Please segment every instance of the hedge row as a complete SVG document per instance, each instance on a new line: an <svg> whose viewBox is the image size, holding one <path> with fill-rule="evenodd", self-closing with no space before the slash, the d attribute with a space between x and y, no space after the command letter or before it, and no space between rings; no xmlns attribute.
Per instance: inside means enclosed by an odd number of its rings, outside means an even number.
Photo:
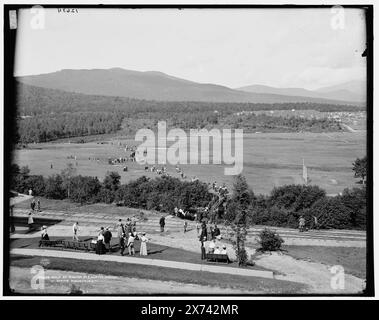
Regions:
<svg viewBox="0 0 379 320"><path fill-rule="evenodd" d="M121 186L119 173L109 172L102 183L95 177L76 175L70 176L66 171L46 178L40 175L31 175L27 167L20 168L14 164L11 175L11 189L26 194L31 187L35 195L53 199L68 199L82 204L99 202L110 203L117 203L125 206L172 213L175 207L187 210L208 205L213 196L208 190L207 184L199 181L189 182L170 177L158 177L154 179L149 179L144 176ZM274 188L268 196L260 195L256 196L250 189L248 193L247 217L250 224L255 224L297 228L299 216L303 215L306 220L307 227L312 227L316 216L320 228L366 229L366 187L345 189L341 195L334 197L328 197L323 189L317 186L295 185L288 185L280 187Z"/></svg>
<svg viewBox="0 0 379 320"><path fill-rule="evenodd" d="M103 182L101 182L95 177L76 175L71 176L64 172L50 176L46 178L41 175L31 175L27 167L20 168L15 164L12 169L11 178L11 189L21 193L27 193L29 189L33 189L33 194L37 196L41 196L52 199L69 199L80 204L101 202L108 203L115 203L131 207L168 212L173 212L175 206L185 209L202 206L205 207L212 198L212 194L208 192L208 188L207 184L197 181L192 182L182 181L177 178L169 177L158 177L154 179L149 179L144 176L134 181L121 185L120 180L120 175L116 172L108 172Z"/></svg>

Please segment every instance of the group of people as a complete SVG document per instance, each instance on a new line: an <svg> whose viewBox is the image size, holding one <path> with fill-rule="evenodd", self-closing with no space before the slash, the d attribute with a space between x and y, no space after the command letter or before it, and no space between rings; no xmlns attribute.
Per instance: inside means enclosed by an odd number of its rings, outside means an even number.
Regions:
<svg viewBox="0 0 379 320"><path fill-rule="evenodd" d="M30 205L31 207L31 209L34 213L35 211L40 212L41 210L41 204L40 199L36 199L38 200L36 202L34 198L33 198Z"/></svg>
<svg viewBox="0 0 379 320"><path fill-rule="evenodd" d="M177 165L175 167L176 172L180 175L182 179L185 179L186 177L183 170Z"/></svg>
<svg viewBox="0 0 379 320"><path fill-rule="evenodd" d="M34 198L33 198L30 204L30 207L31 209L28 214L28 227L30 231L33 230L34 230L34 220L33 216L35 212L40 212L41 210L41 203L39 198L36 202ZM32 191L31 188L29 191L29 195L32 195Z"/></svg>
<svg viewBox="0 0 379 320"><path fill-rule="evenodd" d="M200 232L199 239L201 243L201 258L202 260L206 259L206 253L205 242L209 241L208 249L208 253L215 254L227 254L226 247L225 245L221 246L216 244L221 240L221 232L217 225L207 224L204 220L201 224L197 220L196 227L198 236Z"/></svg>
<svg viewBox="0 0 379 320"><path fill-rule="evenodd" d="M131 150L129 151L134 151L138 148L137 147L133 145L129 146L128 144L124 143L123 144L120 140L118 143L118 145L120 148L124 148L125 152ZM111 142L111 145L113 145L113 142Z"/></svg>
<svg viewBox="0 0 379 320"><path fill-rule="evenodd" d="M160 169L156 167L153 164L153 166L149 168L148 166L145 167L145 171L151 170L149 171L154 172L158 174L159 175L165 175L169 176L169 174L167 172L167 168L164 166L163 165Z"/></svg>
<svg viewBox="0 0 379 320"><path fill-rule="evenodd" d="M224 182L222 186L218 186L215 180L212 184L212 187L213 191L214 191L220 194L220 196L224 196L228 194L229 192Z"/></svg>
<svg viewBox="0 0 379 320"><path fill-rule="evenodd" d="M104 230L104 227L101 227L97 237L96 246L96 253L99 254L104 254L107 252L111 252L111 244L112 234L108 227L107 226Z"/></svg>
<svg viewBox="0 0 379 320"><path fill-rule="evenodd" d="M142 233L142 235L139 235L136 230L136 223L129 218L128 217L125 225L120 218L116 226L119 243L120 253L122 256L127 248L128 254L134 256L135 254L135 241L139 239L141 243L139 255L143 256L147 256L147 246L148 238L146 237L146 233ZM112 251L112 247L111 242L113 236L111 230L110 232L110 227L101 227L96 240L92 240L96 245L96 254L105 254ZM79 222L75 222L73 226L73 241L80 241L78 236L79 230Z"/></svg>
<svg viewBox="0 0 379 320"><path fill-rule="evenodd" d="M308 231L308 228L306 226L306 221L303 215L302 214L299 218L299 232L303 232ZM312 220L311 227L314 229L319 230L320 226L318 220L318 218L316 216L312 216Z"/></svg>
<svg viewBox="0 0 379 320"><path fill-rule="evenodd" d="M117 232L119 240L120 254L123 255L126 248L128 249L128 254L135 256L135 240L140 240L141 244L140 245L140 253L139 251L140 256L147 256L147 245L148 239L145 232L140 237L136 230L135 223L132 222L128 217L125 226L120 218L117 224Z"/></svg>
<svg viewBox="0 0 379 320"><path fill-rule="evenodd" d="M175 207L174 210L174 216L175 216L179 217L184 218L188 215L189 215L189 212L188 211L184 211L183 209Z"/></svg>
<svg viewBox="0 0 379 320"><path fill-rule="evenodd" d="M223 254L227 255L227 252L226 245L222 245L222 246L216 244L216 240L214 239L212 239L209 241L208 250L206 250L205 243L207 242L207 238L205 237L204 237L200 239L201 243L201 259L204 260L206 259L206 254Z"/></svg>
<svg viewBox="0 0 379 320"><path fill-rule="evenodd" d="M178 174L179 174L182 179L186 179L187 177L184 172L183 169L178 166L176 166L175 169ZM194 182L199 180L198 177L194 176L191 178L191 182Z"/></svg>
<svg viewBox="0 0 379 320"><path fill-rule="evenodd" d="M199 220L196 223L197 234L199 235L200 233L200 241L205 238L207 240L221 240L221 232L217 225L215 224L208 224L204 221L200 224Z"/></svg>
<svg viewBox="0 0 379 320"><path fill-rule="evenodd" d="M117 158L111 159L113 158L108 158L108 164L112 165L125 163L126 161L127 163L128 159L123 157L119 157L121 158Z"/></svg>

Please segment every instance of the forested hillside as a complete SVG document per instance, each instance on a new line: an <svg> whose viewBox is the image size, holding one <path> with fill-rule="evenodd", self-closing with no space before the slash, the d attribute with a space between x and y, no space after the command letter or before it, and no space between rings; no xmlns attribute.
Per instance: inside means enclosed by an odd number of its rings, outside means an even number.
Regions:
<svg viewBox="0 0 379 320"><path fill-rule="evenodd" d="M148 119L151 126L155 125L158 120L166 120L170 126L179 127L183 129L196 128L203 128L209 126L224 126L234 128L242 128L246 130L293 131L332 131L341 130L338 124L330 120L311 120L296 118L273 117L266 115L250 115L243 117L234 115L242 111L275 110L316 110L321 112L344 111L359 111L365 108L349 105L322 104L308 103L276 103L272 104L256 103L222 103L200 102L170 102L141 100L118 97L88 95L30 86L17 83L17 93L18 134L17 141L24 143L49 141L60 138L81 136L116 132L121 129L121 125L124 119L123 129L125 134L134 134L141 119Z"/></svg>

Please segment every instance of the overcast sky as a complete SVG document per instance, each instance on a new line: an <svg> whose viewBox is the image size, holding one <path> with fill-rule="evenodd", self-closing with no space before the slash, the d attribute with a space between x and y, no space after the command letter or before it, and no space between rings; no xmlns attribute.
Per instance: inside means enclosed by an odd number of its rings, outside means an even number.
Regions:
<svg viewBox="0 0 379 320"><path fill-rule="evenodd" d="M119 67L132 70L145 71L159 71L175 76L198 82L219 84L234 88L247 85L258 84L282 87L300 87L311 89L340 83L365 77L366 61L361 55L365 47L365 21L363 11L350 9L344 11L344 26L341 30L331 27L336 15L329 9L208 9L204 10L192 9L179 10L173 9L145 9L141 10L121 9L78 9L78 13L58 13L56 9L47 9L45 16L44 29L33 29L36 15L27 9L19 13L16 53L15 76L46 73L64 69L82 69Z"/></svg>

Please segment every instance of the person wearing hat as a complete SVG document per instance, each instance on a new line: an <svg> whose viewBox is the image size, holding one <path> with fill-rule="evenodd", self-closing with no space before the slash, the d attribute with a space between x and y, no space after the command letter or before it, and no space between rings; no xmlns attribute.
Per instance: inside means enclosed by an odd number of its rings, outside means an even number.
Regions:
<svg viewBox="0 0 379 320"><path fill-rule="evenodd" d="M97 238L96 253L100 255L103 254L105 254L104 237L104 229L102 226L101 229L99 233Z"/></svg>
<svg viewBox="0 0 379 320"><path fill-rule="evenodd" d="M215 225L213 231L213 237L211 238L214 238L218 240L222 239L221 238L221 234L220 229L216 226L218 225Z"/></svg>
<svg viewBox="0 0 379 320"><path fill-rule="evenodd" d="M133 234L131 233L127 234L129 235L127 244L128 250L129 255L135 255L134 242L135 238Z"/></svg>
<svg viewBox="0 0 379 320"><path fill-rule="evenodd" d="M49 240L49 237L47 231L47 227L45 224L43 227L42 225L41 238L43 240Z"/></svg>
<svg viewBox="0 0 379 320"><path fill-rule="evenodd" d="M160 220L159 221L160 226L161 230L161 232L164 232L165 222L165 220L164 216L161 216Z"/></svg>
<svg viewBox="0 0 379 320"><path fill-rule="evenodd" d="M201 260L205 260L206 258L206 250L204 244L204 242L208 239L204 236L200 241L201 241Z"/></svg>
<svg viewBox="0 0 379 320"><path fill-rule="evenodd" d="M226 246L224 244L221 251L221 254L227 254Z"/></svg>
<svg viewBox="0 0 379 320"><path fill-rule="evenodd" d="M215 250L214 249L214 254L221 254L221 252L218 246L217 246Z"/></svg>
<svg viewBox="0 0 379 320"><path fill-rule="evenodd" d="M29 231L33 230L34 219L33 218L33 211L30 211L28 215L28 223Z"/></svg>
<svg viewBox="0 0 379 320"><path fill-rule="evenodd" d="M47 231L47 227L45 224L43 227L42 225L41 232L41 239L39 243L39 246L41 246L43 241L48 241L49 239L49 237Z"/></svg>
<svg viewBox="0 0 379 320"><path fill-rule="evenodd" d="M122 233L119 237L120 253L123 257L124 254L125 246L126 237L125 233Z"/></svg>
<svg viewBox="0 0 379 320"><path fill-rule="evenodd" d="M73 232L73 240L75 241L79 241L78 233L79 231L79 223L77 222L75 222L72 228Z"/></svg>
<svg viewBox="0 0 379 320"><path fill-rule="evenodd" d="M123 255L124 248L123 248L125 245L125 230L123 222L122 224L122 219L119 219L117 224L116 226L117 230L117 234L119 241L119 246L121 250L121 255Z"/></svg>
<svg viewBox="0 0 379 320"><path fill-rule="evenodd" d="M140 255L143 256L147 256L147 244L148 240L146 236L146 233L143 233L143 234L140 240L141 240Z"/></svg>
<svg viewBox="0 0 379 320"><path fill-rule="evenodd" d="M104 235L104 243L106 251L110 252L111 244L112 233L110 232L109 227L107 227L103 235Z"/></svg>

